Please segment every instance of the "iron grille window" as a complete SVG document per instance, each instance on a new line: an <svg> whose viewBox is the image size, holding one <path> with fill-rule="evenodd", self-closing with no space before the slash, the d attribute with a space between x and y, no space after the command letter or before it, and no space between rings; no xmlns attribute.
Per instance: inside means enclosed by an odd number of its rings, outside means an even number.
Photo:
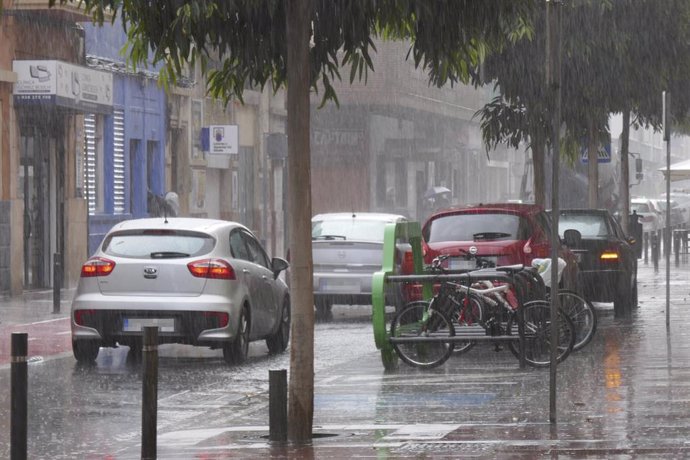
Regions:
<svg viewBox="0 0 690 460"><path fill-rule="evenodd" d="M84 118L85 139L84 146L84 193L87 200L89 215L95 215L98 200L97 191L97 134L96 136L97 123L95 114L86 114Z"/></svg>
<svg viewBox="0 0 690 460"><path fill-rule="evenodd" d="M115 109L113 115L113 130L113 143L114 147L113 152L113 210L114 214L123 214L125 211L125 151L124 147L125 139L125 129L124 110Z"/></svg>

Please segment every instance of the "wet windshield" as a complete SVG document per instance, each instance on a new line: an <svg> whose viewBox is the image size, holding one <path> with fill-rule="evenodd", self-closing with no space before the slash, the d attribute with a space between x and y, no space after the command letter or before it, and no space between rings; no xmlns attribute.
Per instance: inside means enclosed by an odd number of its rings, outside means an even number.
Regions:
<svg viewBox="0 0 690 460"><path fill-rule="evenodd" d="M604 236L609 234L606 220L603 215L566 214L561 214L559 221L559 233L562 237L566 229L573 229L577 230L581 233L582 237L593 237Z"/></svg>
<svg viewBox="0 0 690 460"><path fill-rule="evenodd" d="M131 232L115 234L104 240L103 250L106 254L119 257L138 258L168 258L197 256L207 253L213 248L215 241L211 236L197 233L179 232L157 232L146 231L142 232Z"/></svg>
<svg viewBox="0 0 690 460"><path fill-rule="evenodd" d="M460 214L441 217L433 220L425 231L424 239L430 243L442 241L473 241L483 239L521 240L526 238L526 224L519 216L508 214Z"/></svg>
<svg viewBox="0 0 690 460"><path fill-rule="evenodd" d="M351 219L337 219L312 222L312 239L341 239L359 241L371 241L382 242L384 237L385 221Z"/></svg>

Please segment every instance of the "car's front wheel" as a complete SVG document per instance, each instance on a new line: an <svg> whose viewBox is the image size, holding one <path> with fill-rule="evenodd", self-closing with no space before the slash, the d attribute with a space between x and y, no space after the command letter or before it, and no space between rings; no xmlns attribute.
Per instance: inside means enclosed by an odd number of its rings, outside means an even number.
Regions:
<svg viewBox="0 0 690 460"><path fill-rule="evenodd" d="M246 306L242 308L240 314L238 328L236 336L234 340L223 347L223 356L225 361L229 364L241 364L245 362L248 354L249 340L249 320Z"/></svg>
<svg viewBox="0 0 690 460"><path fill-rule="evenodd" d="M290 324L291 315L290 312L290 303L288 298L286 298L283 303L280 320L280 324L276 333L266 339L266 343L270 353L274 354L282 352L287 348L289 342Z"/></svg>
<svg viewBox="0 0 690 460"><path fill-rule="evenodd" d="M99 352L99 346L98 342L91 340L73 340L72 345L73 353L75 358L78 362L83 364L92 363L96 360Z"/></svg>

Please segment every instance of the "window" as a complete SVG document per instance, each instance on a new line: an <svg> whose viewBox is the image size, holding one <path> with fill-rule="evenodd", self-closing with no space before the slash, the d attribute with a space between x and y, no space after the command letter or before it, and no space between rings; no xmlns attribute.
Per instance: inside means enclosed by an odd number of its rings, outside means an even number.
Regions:
<svg viewBox="0 0 690 460"><path fill-rule="evenodd" d="M114 214L121 214L125 213L125 154L124 147L125 143L124 128L124 111L120 109L115 109L113 115L113 185L113 210Z"/></svg>
<svg viewBox="0 0 690 460"><path fill-rule="evenodd" d="M247 233L242 232L242 236L245 240L248 247L249 248L250 260L251 261L266 268L270 268L270 264L266 255L263 249L255 238Z"/></svg>
<svg viewBox="0 0 690 460"><path fill-rule="evenodd" d="M230 245L232 254L234 258L250 261L251 259L247 248L244 240L241 235L239 230L231 233L230 238Z"/></svg>
<svg viewBox="0 0 690 460"><path fill-rule="evenodd" d="M572 229L578 230L583 237L591 237L606 236L610 234L609 228L606 220L604 216L599 214L562 214L559 218L559 234L562 236L565 230Z"/></svg>
<svg viewBox="0 0 690 460"><path fill-rule="evenodd" d="M215 239L207 234L195 232L170 230L132 230L128 231L115 233L107 237L103 244L103 251L111 256L134 258L173 258L194 257L209 253L215 245Z"/></svg>
<svg viewBox="0 0 690 460"><path fill-rule="evenodd" d="M384 238L385 225L390 222L385 221L357 219L355 218L344 218L340 219L331 219L320 221L316 221L312 223L312 239L327 239L331 237L335 239L339 239L361 241L373 241L382 242Z"/></svg>
<svg viewBox="0 0 690 460"><path fill-rule="evenodd" d="M512 214L488 213L474 214L459 214L446 216L434 219L424 231L424 239L428 242L451 241L474 241L490 239L495 240L527 240L530 234L528 222L519 216Z"/></svg>
<svg viewBox="0 0 690 460"><path fill-rule="evenodd" d="M88 211L90 215L104 212L104 159L103 136L103 126L102 119L94 114L86 114L84 117L84 166L83 170L84 178L84 195L88 204Z"/></svg>

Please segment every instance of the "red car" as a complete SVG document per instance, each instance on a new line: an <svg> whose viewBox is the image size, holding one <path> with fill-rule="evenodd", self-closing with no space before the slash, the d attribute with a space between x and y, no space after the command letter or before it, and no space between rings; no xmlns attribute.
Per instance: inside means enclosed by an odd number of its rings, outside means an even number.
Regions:
<svg viewBox="0 0 690 460"><path fill-rule="evenodd" d="M470 253L493 262L498 266L517 264L530 265L534 258L551 258L551 232L550 221L543 207L531 204L498 203L463 206L445 209L435 213L427 220L422 229L422 249L425 264L430 264L435 257L446 254L452 256L443 261L450 270L475 269L475 262L467 259L466 254ZM576 256L560 243L559 255L567 262L562 278L561 287L578 291L578 266ZM421 295L420 286L407 286L407 300L419 299ZM410 260L407 256L403 269L408 273L412 272Z"/></svg>

